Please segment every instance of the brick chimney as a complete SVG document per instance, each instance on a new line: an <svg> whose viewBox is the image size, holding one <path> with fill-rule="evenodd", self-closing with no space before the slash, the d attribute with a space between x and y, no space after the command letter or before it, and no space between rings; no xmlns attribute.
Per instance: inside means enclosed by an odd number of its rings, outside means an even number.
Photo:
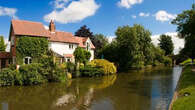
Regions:
<svg viewBox="0 0 195 110"><path fill-rule="evenodd" d="M51 32L55 32L56 29L55 24L53 20L51 20L49 26L49 31Z"/></svg>

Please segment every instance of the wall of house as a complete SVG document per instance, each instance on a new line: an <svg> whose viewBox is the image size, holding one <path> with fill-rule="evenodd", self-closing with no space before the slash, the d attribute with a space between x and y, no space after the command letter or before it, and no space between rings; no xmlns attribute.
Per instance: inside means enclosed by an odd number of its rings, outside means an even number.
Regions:
<svg viewBox="0 0 195 110"><path fill-rule="evenodd" d="M94 59L94 50L90 48L92 44L91 40L88 38L85 44L86 46L88 42L90 45L89 50L91 54L91 56L90 61Z"/></svg>
<svg viewBox="0 0 195 110"><path fill-rule="evenodd" d="M73 49L70 49L69 47L69 43L54 42L50 42L49 46L50 48L51 49L55 52L63 56L65 54L73 54L78 45L77 44L73 44Z"/></svg>

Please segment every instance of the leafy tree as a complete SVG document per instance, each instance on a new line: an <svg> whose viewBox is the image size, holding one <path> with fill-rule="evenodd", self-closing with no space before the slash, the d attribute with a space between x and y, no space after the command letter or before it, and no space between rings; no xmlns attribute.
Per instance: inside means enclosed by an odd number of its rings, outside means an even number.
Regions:
<svg viewBox="0 0 195 110"><path fill-rule="evenodd" d="M116 39L118 47L118 53L120 57L120 59L118 59L119 63L119 67L123 67L127 69L127 68L132 67L139 67L143 66L145 62L146 54L144 54L148 51L149 53L149 50L147 50L151 48L151 40L150 36L151 34L148 30L144 29L144 27L140 25L135 24L133 27L128 26L120 27L117 29L116 34L117 38Z"/></svg>
<svg viewBox="0 0 195 110"><path fill-rule="evenodd" d="M169 55L173 54L174 46L174 44L173 44L171 36L166 35L162 34L164 35L161 35L159 41L160 43L157 45L161 46L159 47L165 51L165 55Z"/></svg>
<svg viewBox="0 0 195 110"><path fill-rule="evenodd" d="M95 57L101 58L101 56L100 52L108 43L108 39L106 38L107 37L102 34L96 34L95 36L94 34L95 42L94 46L96 47L95 52Z"/></svg>
<svg viewBox="0 0 195 110"><path fill-rule="evenodd" d="M194 44L195 40L195 30L194 32L195 26L195 4L193 4L192 7L192 9L183 11L180 15L179 13L178 16L172 21L172 25L173 24L177 25L177 31L179 32L180 36L180 37L185 38L185 45L183 50L181 51L182 55L186 55L192 59L192 62L194 58L195 60L195 42Z"/></svg>
<svg viewBox="0 0 195 110"><path fill-rule="evenodd" d="M187 56L191 58L192 60L192 64L195 58L195 36L190 36L192 37L188 37L185 39L185 43L184 47L181 52L182 54Z"/></svg>
<svg viewBox="0 0 195 110"><path fill-rule="evenodd" d="M5 51L6 47L4 40L4 37L2 36L0 36L0 51Z"/></svg>
<svg viewBox="0 0 195 110"><path fill-rule="evenodd" d="M73 54L74 54L76 64L81 63L82 63L86 64L87 60L88 62L91 56L91 53L86 50L82 49L84 48L78 47L77 47L74 52ZM78 65L77 64L77 66L78 66Z"/></svg>
<svg viewBox="0 0 195 110"><path fill-rule="evenodd" d="M80 27L80 29L75 32L75 36L84 37L88 37L92 38L93 36L93 32L91 32L89 28L88 29L86 25L82 25L84 26Z"/></svg>
<svg viewBox="0 0 195 110"><path fill-rule="evenodd" d="M195 30L194 32L195 26L195 14L194 3L191 10L186 10L182 12L183 13L177 15L177 16L172 22L172 24L174 24L178 26L177 29L178 33L179 31L180 37L185 38L192 35L195 35Z"/></svg>

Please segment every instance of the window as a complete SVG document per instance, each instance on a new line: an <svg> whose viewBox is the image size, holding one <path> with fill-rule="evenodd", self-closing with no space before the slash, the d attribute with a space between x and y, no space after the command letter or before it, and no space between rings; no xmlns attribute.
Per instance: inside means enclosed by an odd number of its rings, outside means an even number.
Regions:
<svg viewBox="0 0 195 110"><path fill-rule="evenodd" d="M15 45L14 44L14 36L12 36L11 39L11 46Z"/></svg>
<svg viewBox="0 0 195 110"><path fill-rule="evenodd" d="M90 46L90 45L87 41L87 50L89 50Z"/></svg>
<svg viewBox="0 0 195 110"><path fill-rule="evenodd" d="M69 49L73 49L73 44L69 44Z"/></svg>
<svg viewBox="0 0 195 110"><path fill-rule="evenodd" d="M25 57L24 60L24 64L31 64L32 62L32 58L30 57Z"/></svg>

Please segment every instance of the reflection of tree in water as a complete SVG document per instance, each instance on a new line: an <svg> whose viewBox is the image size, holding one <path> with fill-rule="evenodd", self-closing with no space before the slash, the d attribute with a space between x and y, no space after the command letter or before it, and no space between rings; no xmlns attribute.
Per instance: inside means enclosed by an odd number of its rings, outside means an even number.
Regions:
<svg viewBox="0 0 195 110"><path fill-rule="evenodd" d="M151 98L155 97L155 93L153 89L156 85L158 89L157 91L161 95L167 92L171 92L166 88L171 89L171 83L169 79L171 74L169 70L158 69L154 71L138 71L130 72L130 74L121 74L117 76L110 76L95 78L85 78L73 79L71 84L66 85L62 84L47 84L39 86L19 87L14 87L0 88L0 102L8 102L10 110L70 110L90 110L96 105L95 110L97 106L101 106L101 110L150 110L151 106L156 105L151 102ZM106 105L111 104L108 106Z"/></svg>
<svg viewBox="0 0 195 110"><path fill-rule="evenodd" d="M73 81L72 86L68 89L72 89L73 91L69 92L71 93L66 94L57 100L57 102L55 102L55 106L60 107L67 110L73 110L71 109L78 110L88 110L90 107L94 98L94 92L99 89L103 89L108 87L112 85L113 85L116 80L117 75L113 75L111 76L106 76L102 78L102 77L95 80L93 79L89 79L85 80L83 79L79 79L75 81Z"/></svg>

